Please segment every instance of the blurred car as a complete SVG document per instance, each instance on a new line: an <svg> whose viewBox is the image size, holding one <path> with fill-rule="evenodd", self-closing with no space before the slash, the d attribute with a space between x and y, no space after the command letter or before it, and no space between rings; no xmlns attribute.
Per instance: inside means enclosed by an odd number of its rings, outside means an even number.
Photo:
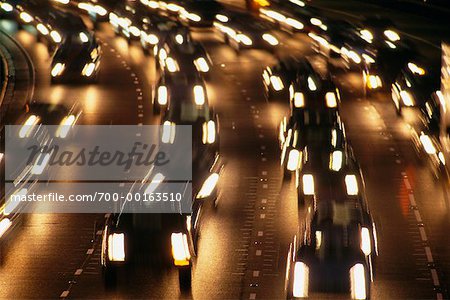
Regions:
<svg viewBox="0 0 450 300"><path fill-rule="evenodd" d="M236 11L227 10L215 15L214 26L221 34L225 42L237 51L244 49L262 49L273 52L280 43L276 36L276 32L273 26L249 14Z"/></svg>
<svg viewBox="0 0 450 300"><path fill-rule="evenodd" d="M86 11L90 19L93 23L96 28L100 22L107 22L109 19L108 13L116 6L119 1L117 0L89 0L85 1L80 1L76 6L80 9Z"/></svg>
<svg viewBox="0 0 450 300"><path fill-rule="evenodd" d="M298 73L315 73L313 68L307 59L299 59L299 58L292 56L288 56L278 60L277 64L273 66L267 66L263 71L262 75L265 92L267 99L284 99L289 100L289 93L288 89L292 81L294 81L297 77Z"/></svg>
<svg viewBox="0 0 450 300"><path fill-rule="evenodd" d="M207 104L200 106L197 105L188 99L183 98L171 103L161 122L163 131L161 137L162 142L166 143L170 142L176 134L175 130L177 125L185 125L192 126L192 134L193 154L194 160L197 164L201 165L208 161L211 163L220 150L220 128L218 115L214 113L213 109ZM195 158L199 158L198 162Z"/></svg>
<svg viewBox="0 0 450 300"><path fill-rule="evenodd" d="M198 27L212 27L215 16L223 10L224 10L224 6L220 2L213 0L187 0L182 3L182 8L179 13L179 18L182 23L187 26Z"/></svg>
<svg viewBox="0 0 450 300"><path fill-rule="evenodd" d="M165 40L166 36L175 28L181 26L179 23L168 18L155 14L149 14L142 16L141 23L139 27L141 31L140 38L141 45L143 49L146 54L154 54L155 48L160 42L160 41Z"/></svg>
<svg viewBox="0 0 450 300"><path fill-rule="evenodd" d="M81 32L70 36L65 39L65 40L57 49L53 57L51 67L51 79L52 83L81 81L94 82L98 81L98 76L101 58L101 48L98 44L94 35L88 32Z"/></svg>
<svg viewBox="0 0 450 300"><path fill-rule="evenodd" d="M349 197L351 198L338 200L332 198L319 202L316 209L305 225L303 236L295 236L290 245L287 260L286 283L288 299L299 298L306 298L313 292L338 293L349 293L351 299L370 299L371 293L371 284L373 280L374 261L377 254L377 235L375 225L365 202L361 197Z"/></svg>
<svg viewBox="0 0 450 300"><path fill-rule="evenodd" d="M370 44L381 45L385 44L394 47L401 39L400 34L394 23L390 19L378 16L372 16L364 19L361 23L361 27L359 31L361 39L365 41Z"/></svg>
<svg viewBox="0 0 450 300"><path fill-rule="evenodd" d="M158 44L156 48L157 58L157 64L160 68L162 72L198 72L206 76L206 78L212 66L212 62L208 54L202 44L194 40L193 39L187 27L174 27L171 31L167 33L163 39Z"/></svg>
<svg viewBox="0 0 450 300"><path fill-rule="evenodd" d="M139 28L141 21L141 16L143 12L140 9L139 3L130 1L118 3L115 7L109 14L109 22L112 26L116 34L122 36L126 38L128 42L135 41L140 41L140 37L141 31Z"/></svg>
<svg viewBox="0 0 450 300"><path fill-rule="evenodd" d="M201 108L208 105L208 100L205 83L201 76L195 72L171 72L163 72L155 88L153 100L153 111L156 115L161 112L161 110L165 111L168 107L180 101L188 101L197 107ZM172 63L169 56L169 63Z"/></svg>
<svg viewBox="0 0 450 300"><path fill-rule="evenodd" d="M292 173L303 171L305 163L310 161L310 157L304 157L310 150L313 156L323 152L327 152L340 151L340 161L342 164L342 153L346 148L346 143L345 130L342 123L336 122L335 126L328 126L304 125L296 124L289 129L286 137L282 144L281 153L281 165L283 169L284 178L289 179ZM326 154L326 160L328 163L328 157ZM336 165L339 161L335 161ZM337 166L332 169L337 169Z"/></svg>
<svg viewBox="0 0 450 300"><path fill-rule="evenodd" d="M391 87L392 100L395 108L398 115L401 115L403 109L409 107L418 107L423 109L426 103L430 98L432 93L440 89L440 72L436 72L432 67L425 67L424 65L414 61L410 61L402 68Z"/></svg>
<svg viewBox="0 0 450 300"><path fill-rule="evenodd" d="M341 98L339 91L331 79L332 78L323 78L317 73L306 72L304 73L298 73L297 78L289 85L289 94L291 115L297 115L302 113L305 109L311 111L339 111ZM311 69L306 69L307 71L311 71Z"/></svg>

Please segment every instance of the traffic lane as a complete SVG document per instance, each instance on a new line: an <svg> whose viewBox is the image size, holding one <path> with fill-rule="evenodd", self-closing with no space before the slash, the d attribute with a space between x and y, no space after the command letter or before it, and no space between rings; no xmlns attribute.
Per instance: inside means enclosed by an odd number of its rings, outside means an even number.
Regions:
<svg viewBox="0 0 450 300"><path fill-rule="evenodd" d="M36 83L34 101L56 104L61 104L69 108L76 104L83 112L79 121L83 124L111 124L132 125L137 124L138 115L137 110L137 98L134 81L126 67L117 63L117 55L107 46L103 46L103 55L100 70L100 78L98 84L57 84L53 85L50 83L51 59L52 54L47 52L47 46L42 43L38 43L34 35L34 29L29 26L23 27L27 30L19 30L15 27L10 25L10 31L13 35L24 47L29 54L34 63L36 71Z"/></svg>
<svg viewBox="0 0 450 300"><path fill-rule="evenodd" d="M92 246L91 242L94 231L94 223L98 216L88 215L80 215L75 219L73 215L51 214L31 214L25 216L23 222L17 232L13 232L11 240L4 250L5 258L4 264L0 269L0 298L5 299L20 298L25 299L43 299L58 298L72 276L73 271L87 251Z"/></svg>
<svg viewBox="0 0 450 300"><path fill-rule="evenodd" d="M255 145L258 139L254 125L248 122L251 115L251 101L259 102L264 101L260 89L257 90L257 97L248 90L248 98L253 99L248 101L242 96L244 81L254 83L254 74L259 74L263 66L254 64L253 58L238 56L226 46L218 45L222 54L219 58L226 58L226 61L216 61L208 85L211 100L220 116L221 128L221 152L226 161L226 167L220 184L221 190L217 209L212 209L208 204L200 225L202 231L200 239L198 260L194 273L192 295L179 294L176 272L170 272L164 280L149 280L151 272L149 270L133 274L130 280L121 283L115 291L107 291L103 289L100 277L82 274L73 288L69 297L101 298L112 295L119 298L136 297L172 297L217 298L241 298L244 272L246 268L246 250L250 245L246 229L251 228L252 220L248 214L255 207L245 208L249 203L254 205L253 190L258 183L256 167L259 163L258 149ZM270 55L255 53L267 60Z"/></svg>
<svg viewBox="0 0 450 300"><path fill-rule="evenodd" d="M352 144L365 176L368 201L377 226L379 249L380 253L376 264L376 275L373 292L373 296L380 299L391 298L411 298L426 299L435 298L436 294L433 290L432 278L426 260L426 256L414 212L411 207L408 185L405 182L403 173L408 169L415 169L419 167L418 161L404 154L411 148L409 137L396 119L387 93L379 94L367 99L363 99L361 75L349 73L337 79L346 87L341 89L343 97L342 114L346 126L348 138Z"/></svg>
<svg viewBox="0 0 450 300"><path fill-rule="evenodd" d="M3 286L1 298L8 298L16 297L25 298L54 298L59 296L65 289L77 266L81 264L85 258L87 252L91 247L94 224L103 222L103 216L95 215L60 215L55 214L41 215L33 214L28 217L29 221L25 225L18 236L13 238L7 250L8 258L4 266L1 270ZM103 63L106 76L101 75L100 84L87 86L67 85L51 86L49 78L50 60L46 47L37 43L33 35L23 31L15 31L14 35L25 47L30 54L36 67L36 99L41 99L46 102L63 104L70 107L77 99L84 113L80 121L81 124L136 124L136 107L131 100L135 90L127 91L134 83L121 79L128 70L120 68L114 62L114 57L106 52ZM27 289L22 288L27 285Z"/></svg>
<svg viewBox="0 0 450 300"><path fill-rule="evenodd" d="M411 210L414 215L413 223L423 228L420 237L424 247L430 247L426 251L425 260L431 270L436 268L436 275L432 279L432 284L437 286L436 291L442 291L444 297L448 295L449 288L450 260L449 254L450 242L445 238L448 234L450 222L448 217L450 210L450 203L448 191L449 185L448 177L442 173L437 177L435 171L431 165L428 155L421 147L418 152L413 145L413 140L412 131L416 130L418 122L418 109L404 109L401 117L396 116L390 97L385 101L383 106L377 107L385 116L389 116L394 124L399 136L405 141L398 150L404 166L404 177L406 177L410 185L409 192L415 201L411 204Z"/></svg>

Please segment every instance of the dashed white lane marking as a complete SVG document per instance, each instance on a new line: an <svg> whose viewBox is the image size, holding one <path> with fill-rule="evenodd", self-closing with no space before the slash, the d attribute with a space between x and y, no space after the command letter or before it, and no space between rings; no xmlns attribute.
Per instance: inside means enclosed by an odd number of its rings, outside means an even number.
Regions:
<svg viewBox="0 0 450 300"><path fill-rule="evenodd" d="M428 240L427 237L426 232L425 234L425 229L423 227L419 227L419 231L422 241L424 241L424 242Z"/></svg>
<svg viewBox="0 0 450 300"><path fill-rule="evenodd" d="M437 300L442 300L443 299L443 295L441 293L437 293L436 298L437 296Z"/></svg>
<svg viewBox="0 0 450 300"><path fill-rule="evenodd" d="M93 248L89 249L88 249L86 253L88 255L89 255L93 254L94 250Z"/></svg>
<svg viewBox="0 0 450 300"><path fill-rule="evenodd" d="M74 275L78 276L82 274L83 270L84 269L77 269L74 274Z"/></svg>
<svg viewBox="0 0 450 300"><path fill-rule="evenodd" d="M264 235L263 231L258 231L257 235L259 236L257 237L262 237Z"/></svg>
<svg viewBox="0 0 450 300"><path fill-rule="evenodd" d="M266 215L264 214L260 214L260 219L265 219Z"/></svg>
<svg viewBox="0 0 450 300"><path fill-rule="evenodd" d="M136 133L136 136L139 137L141 136L141 133Z"/></svg>
<svg viewBox="0 0 450 300"><path fill-rule="evenodd" d="M98 230L96 233L96 235L102 235L103 234L103 230Z"/></svg>
<svg viewBox="0 0 450 300"><path fill-rule="evenodd" d="M414 210L415 217L417 222L420 223L422 223L422 219L419 211L417 210L418 209Z"/></svg>
<svg viewBox="0 0 450 300"><path fill-rule="evenodd" d="M268 187L268 184L263 184L262 188L265 189L269 188Z"/></svg>
<svg viewBox="0 0 450 300"><path fill-rule="evenodd" d="M263 134L259 134L259 138L262 138L260 139L264 138L264 135Z"/></svg>
<svg viewBox="0 0 450 300"><path fill-rule="evenodd" d="M432 263L434 262L430 247L428 246L426 246L425 248L426 258L427 256L427 261L428 263Z"/></svg>
<svg viewBox="0 0 450 300"><path fill-rule="evenodd" d="M409 180L406 178L404 178L404 183L407 189L407 190L411 190L411 186Z"/></svg>
<svg viewBox="0 0 450 300"><path fill-rule="evenodd" d="M249 298L249 299L253 300L256 299L256 293L250 293Z"/></svg>
<svg viewBox="0 0 450 300"><path fill-rule="evenodd" d="M267 171L263 171L260 173L264 176L265 176L269 173Z"/></svg>
<svg viewBox="0 0 450 300"><path fill-rule="evenodd" d="M143 107L142 103L141 105L140 103L138 106L138 109L142 109Z"/></svg>
<svg viewBox="0 0 450 300"><path fill-rule="evenodd" d="M260 271L253 271L253 277L259 277Z"/></svg>
<svg viewBox="0 0 450 300"><path fill-rule="evenodd" d="M265 198L261 200L262 205L263 204L267 203L267 198L266 200Z"/></svg>
<svg viewBox="0 0 450 300"><path fill-rule="evenodd" d="M138 123L138 126L143 126L143 123Z"/></svg>
<svg viewBox="0 0 450 300"><path fill-rule="evenodd" d="M263 157L262 156L261 161L266 162L267 160L267 158Z"/></svg>
<svg viewBox="0 0 450 300"><path fill-rule="evenodd" d="M257 256L261 256L262 254L262 250L256 250L255 255Z"/></svg>
<svg viewBox="0 0 450 300"><path fill-rule="evenodd" d="M411 206L414 206L415 208L416 204L415 198L413 194L409 194L409 198Z"/></svg>
<svg viewBox="0 0 450 300"><path fill-rule="evenodd" d="M440 285L436 269L432 269L430 270L434 286L438 286Z"/></svg>
<svg viewBox="0 0 450 300"><path fill-rule="evenodd" d="M401 164L401 160L397 159L394 161L398 164Z"/></svg>
<svg viewBox="0 0 450 300"><path fill-rule="evenodd" d="M123 182L119 184L119 187L124 187L125 184Z"/></svg>
<svg viewBox="0 0 450 300"><path fill-rule="evenodd" d="M137 117L142 118L143 116L143 114L141 113L137 115L139 116Z"/></svg>
<svg viewBox="0 0 450 300"><path fill-rule="evenodd" d="M64 298L68 297L69 293L69 291L63 291L60 296L60 298Z"/></svg>
<svg viewBox="0 0 450 300"><path fill-rule="evenodd" d="M259 148L261 148L261 150L265 150L266 148L267 147L263 145Z"/></svg>

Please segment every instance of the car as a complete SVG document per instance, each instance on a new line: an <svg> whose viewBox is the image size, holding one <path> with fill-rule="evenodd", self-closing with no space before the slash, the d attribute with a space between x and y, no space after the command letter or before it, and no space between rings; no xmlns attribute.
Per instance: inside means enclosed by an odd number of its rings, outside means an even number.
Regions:
<svg viewBox="0 0 450 300"><path fill-rule="evenodd" d="M86 32L81 32L67 37L62 44L59 45L53 56L51 66L51 82L54 83L79 81L80 82L95 82L98 80L98 76L101 59L101 47L97 42L95 37L92 33Z"/></svg>
<svg viewBox="0 0 450 300"><path fill-rule="evenodd" d="M136 41L140 41L140 37L141 31L139 27L141 23L143 10L141 12L141 6L136 2L128 1L126 2L121 2L115 6L115 7L109 14L109 22L112 26L116 35L120 35L126 38L128 42Z"/></svg>
<svg viewBox="0 0 450 300"><path fill-rule="evenodd" d="M142 16L139 28L141 32L140 39L141 45L143 49L145 54L154 54L157 50L154 49L161 41L166 39L166 35L168 35L174 28L182 26L179 23L169 18L155 14L147 14Z"/></svg>
<svg viewBox="0 0 450 300"><path fill-rule="evenodd" d="M312 293L318 292L325 293L348 293L352 299L369 299L371 295L371 287L374 276L374 269L375 259L378 253L376 228L363 196L344 199L329 199L319 202L316 209L307 216L302 235L295 235L289 247L287 259L286 282L286 293L287 299L300 298L306 298Z"/></svg>
<svg viewBox="0 0 450 300"><path fill-rule="evenodd" d="M359 31L361 39L365 41L369 44L379 45L383 45L385 44L391 47L395 47L395 46L402 38L400 35L399 31L391 20L387 18L378 16L367 17L362 20Z"/></svg>
<svg viewBox="0 0 450 300"><path fill-rule="evenodd" d="M292 173L304 170L304 163L311 161L305 156L308 152L313 152L312 156L316 155L316 150L320 152L326 152L341 151L340 156L340 161L342 162L343 152L346 148L346 139L344 126L341 122L337 122L332 126L325 126L307 125L295 124L289 129L286 137L282 142L280 166L282 166L285 179L290 179Z"/></svg>
<svg viewBox="0 0 450 300"><path fill-rule="evenodd" d="M183 2L182 8L179 12L179 19L184 25L194 27L212 27L215 16L219 13L224 10L224 6L219 2L215 0L188 0Z"/></svg>
<svg viewBox="0 0 450 300"><path fill-rule="evenodd" d="M193 39L188 28L183 26L179 27L173 27L158 44L156 48L157 58L157 64L160 68L160 72L199 72L207 79L212 66L212 62L208 54L202 44Z"/></svg>
<svg viewBox="0 0 450 300"><path fill-rule="evenodd" d="M196 107L202 108L208 105L208 99L206 87L203 79L197 72L179 72L177 71L172 73L168 72L163 72L154 90L153 105L153 113L158 114L162 111L166 111L168 107L180 101L187 101ZM166 62L172 64L172 61L169 56ZM168 67L170 71L171 66Z"/></svg>
<svg viewBox="0 0 450 300"><path fill-rule="evenodd" d="M191 286L192 270L195 264L198 251L198 239L201 228L203 211L209 199L216 203L219 178L223 166L217 154L212 161L193 155L192 181L181 182L180 188L185 191L191 188L192 192L184 195L191 197L192 203L172 202L170 206L171 211L164 213L119 213L111 214L107 219L104 226L102 238L101 260L102 274L103 281L106 287L113 287L119 283L119 274L142 266L163 272L167 270L176 269L178 273L179 285L181 290L188 290ZM141 187L139 193L148 193L158 191L159 187L164 187L164 174L155 170L150 180ZM187 212L181 206L189 204L191 212ZM200 159L204 163L198 163Z"/></svg>
<svg viewBox="0 0 450 300"><path fill-rule="evenodd" d="M397 115L401 115L404 108L413 107L417 107L423 109L426 103L430 98L432 93L440 89L440 70L436 70L431 66L427 67L423 64L416 61L409 61L402 69L391 86L391 95Z"/></svg>
<svg viewBox="0 0 450 300"><path fill-rule="evenodd" d="M270 52L274 52L276 48L280 43L276 35L277 34L273 26L247 13L229 10L220 13L215 16L214 26L221 35L225 42L237 51L244 49L262 49Z"/></svg>
<svg viewBox="0 0 450 300"><path fill-rule="evenodd" d="M208 102L200 106L189 99L184 97L170 103L167 111L161 121L163 131L161 135L161 139L163 143L170 142L175 134L174 131L177 125L185 125L192 126L193 158L199 158L198 164L203 164L208 160L210 165L220 151L220 134L219 117L209 105Z"/></svg>
<svg viewBox="0 0 450 300"><path fill-rule="evenodd" d="M99 23L104 22L108 22L109 18L108 13L118 4L119 0L112 0L108 1L104 0L88 0L86 1L80 1L76 6L81 10L86 11L90 19L93 23L94 27L98 27Z"/></svg>
<svg viewBox="0 0 450 300"><path fill-rule="evenodd" d="M298 73L297 77L289 86L289 95L291 115L296 115L301 114L305 109L317 111L339 111L341 98L340 100L340 91L329 77L323 77L317 73L313 72L309 72L312 69L306 69L308 72L302 73Z"/></svg>

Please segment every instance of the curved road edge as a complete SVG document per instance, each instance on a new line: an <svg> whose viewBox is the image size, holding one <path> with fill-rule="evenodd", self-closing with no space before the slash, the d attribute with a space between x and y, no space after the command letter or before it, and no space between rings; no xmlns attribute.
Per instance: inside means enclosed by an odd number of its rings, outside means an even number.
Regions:
<svg viewBox="0 0 450 300"><path fill-rule="evenodd" d="M4 73L6 77L0 91L0 115L1 125L8 124L9 120L6 119L7 112L11 112L11 110L17 110L21 108L32 100L34 94L35 78L35 71L33 63L30 57L20 43L0 29L0 57L2 60L4 65L5 71Z"/></svg>

